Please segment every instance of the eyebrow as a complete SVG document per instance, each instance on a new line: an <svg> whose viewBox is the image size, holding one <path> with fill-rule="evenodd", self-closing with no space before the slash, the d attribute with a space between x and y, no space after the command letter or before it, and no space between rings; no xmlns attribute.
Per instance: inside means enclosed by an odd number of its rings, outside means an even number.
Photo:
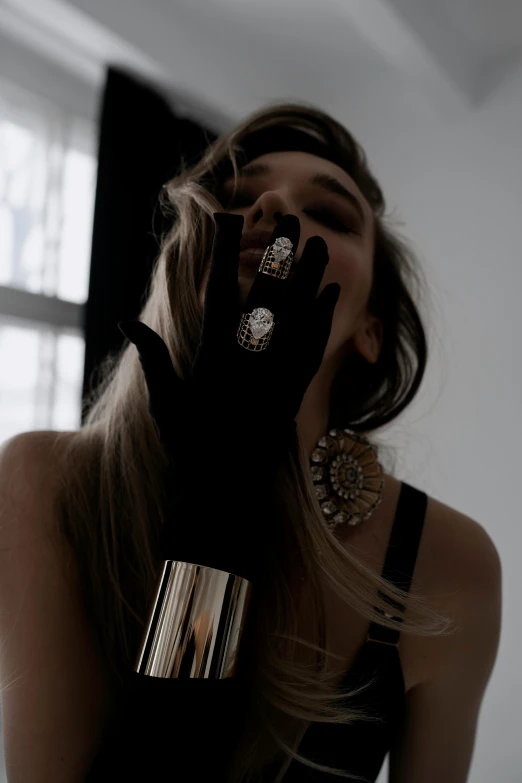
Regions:
<svg viewBox="0 0 522 783"><path fill-rule="evenodd" d="M356 209L364 225L366 225L366 217L362 206L358 198L341 184L338 180L331 176L323 173L316 173L309 179L309 183L320 187L329 192L340 196L349 202ZM239 176L247 178L266 175L272 173L272 169L267 163L251 163L239 170Z"/></svg>

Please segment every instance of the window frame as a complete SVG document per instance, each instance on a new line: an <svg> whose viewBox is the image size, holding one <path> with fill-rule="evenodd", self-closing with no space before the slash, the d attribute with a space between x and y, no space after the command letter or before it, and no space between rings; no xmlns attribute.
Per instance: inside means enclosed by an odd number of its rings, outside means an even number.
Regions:
<svg viewBox="0 0 522 783"><path fill-rule="evenodd" d="M23 322L27 322L28 327L33 328L38 325L58 329L62 332L67 332L84 335L84 317L85 305L38 293L31 292L15 287L0 285L0 319L16 319L16 325L23 328Z"/></svg>

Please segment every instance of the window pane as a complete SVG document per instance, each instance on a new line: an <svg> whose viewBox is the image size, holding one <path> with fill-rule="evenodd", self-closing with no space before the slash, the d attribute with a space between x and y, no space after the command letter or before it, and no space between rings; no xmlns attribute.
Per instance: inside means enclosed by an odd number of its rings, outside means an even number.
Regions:
<svg viewBox="0 0 522 783"><path fill-rule="evenodd" d="M57 338L55 398L53 408L53 424L52 429L63 430L77 429L80 425L81 407L81 394L84 364L84 339L79 336L67 334L60 334Z"/></svg>
<svg viewBox="0 0 522 783"><path fill-rule="evenodd" d="M70 430L80 426L81 406L81 390L83 377L84 341L81 336L32 325L25 322L0 317L0 366L5 369L0 378L0 442L19 432L41 429Z"/></svg>
<svg viewBox="0 0 522 783"><path fill-rule="evenodd" d="M93 157L74 149L69 149L66 154L64 163L63 198L63 220L58 268L59 269L56 294L59 298L80 303L87 301L94 204L96 169L96 163Z"/></svg>
<svg viewBox="0 0 522 783"><path fill-rule="evenodd" d="M87 299L96 172L95 130L83 120L66 113L61 109L0 80L0 284L23 288L30 291L81 303Z"/></svg>

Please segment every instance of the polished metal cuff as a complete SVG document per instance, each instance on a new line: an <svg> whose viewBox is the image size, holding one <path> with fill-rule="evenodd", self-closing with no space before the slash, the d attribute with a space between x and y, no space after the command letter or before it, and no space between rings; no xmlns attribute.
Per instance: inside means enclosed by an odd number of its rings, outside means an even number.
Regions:
<svg viewBox="0 0 522 783"><path fill-rule="evenodd" d="M174 560L166 560L158 583L153 604L134 670L145 675L164 678L198 678L221 679L235 676L241 635L244 627L253 584L243 577L217 569Z"/></svg>

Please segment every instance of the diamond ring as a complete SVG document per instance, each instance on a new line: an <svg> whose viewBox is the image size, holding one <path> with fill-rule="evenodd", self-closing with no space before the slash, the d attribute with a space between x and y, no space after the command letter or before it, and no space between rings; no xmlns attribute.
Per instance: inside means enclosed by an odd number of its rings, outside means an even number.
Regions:
<svg viewBox="0 0 522 783"><path fill-rule="evenodd" d="M274 322L274 316L272 312L266 308L260 307L254 309L251 313L246 313L242 314L237 334L238 343L247 350L256 351L262 351L268 346L273 332Z"/></svg>
<svg viewBox="0 0 522 783"><path fill-rule="evenodd" d="M258 271L278 278L285 279L288 277L293 261L292 242L287 237L278 237L266 250L264 254Z"/></svg>

